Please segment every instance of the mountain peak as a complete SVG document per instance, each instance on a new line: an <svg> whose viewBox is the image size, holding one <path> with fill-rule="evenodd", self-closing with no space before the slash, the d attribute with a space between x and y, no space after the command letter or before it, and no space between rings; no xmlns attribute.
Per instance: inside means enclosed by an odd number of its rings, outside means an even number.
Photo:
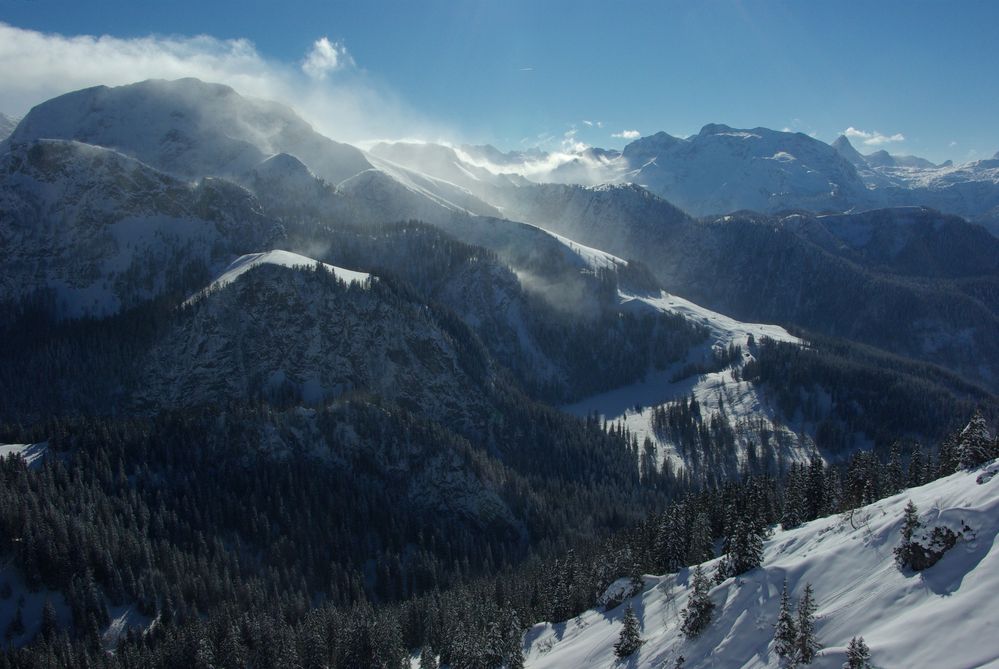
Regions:
<svg viewBox="0 0 999 669"><path fill-rule="evenodd" d="M856 166L865 167L867 166L866 160L855 148L845 135L840 135L831 145L842 157Z"/></svg>
<svg viewBox="0 0 999 669"><path fill-rule="evenodd" d="M699 133L699 136L703 136L727 133L733 132L733 128L727 125L718 123L709 123L702 127Z"/></svg>
<svg viewBox="0 0 999 669"><path fill-rule="evenodd" d="M894 159L886 150L882 149L867 155L866 158L868 164L874 167L891 167L896 165L896 161Z"/></svg>
<svg viewBox="0 0 999 669"><path fill-rule="evenodd" d="M319 134L290 108L282 104L244 97L228 86L186 78L175 80L150 80L112 88L101 86L76 91L52 99L33 108L11 135L10 142L26 142L43 137L75 140L115 149L168 173L187 178L207 175L228 176L244 174L273 153L289 153L302 161L318 176L334 184L372 167L357 148L335 142Z"/></svg>

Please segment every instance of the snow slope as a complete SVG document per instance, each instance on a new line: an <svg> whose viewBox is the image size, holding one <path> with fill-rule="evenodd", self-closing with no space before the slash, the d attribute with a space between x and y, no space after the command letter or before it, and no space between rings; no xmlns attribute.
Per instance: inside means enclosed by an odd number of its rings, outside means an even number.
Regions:
<svg viewBox="0 0 999 669"><path fill-rule="evenodd" d="M864 636L876 667L946 667L957 669L999 666L999 638L996 634L995 593L999 591L999 550L995 549L999 526L999 477L989 478L978 471L958 473L850 513L819 519L789 531L778 531L766 542L763 566L738 577L727 579L712 589L711 597L716 606L712 622L700 639L687 641L680 632L680 612L686 607L691 570L663 576L646 576L644 590L629 600L642 624L643 647L626 662L616 662L613 651L627 602L610 611L591 610L568 622L535 624L524 639L527 668L581 667L673 668L678 656L684 655L686 669L714 667L773 668L780 666L771 644L784 579L794 601L811 582L817 604L816 637L824 647L811 667L837 669L844 663L846 646L853 636ZM965 522L971 529L937 564L921 573L901 572L894 563L892 549L897 545L904 506L911 499L918 507L922 524L960 529ZM987 468L994 474L999 467L995 461ZM712 573L715 560L704 565Z"/></svg>
<svg viewBox="0 0 999 669"><path fill-rule="evenodd" d="M23 458L28 466L34 468L39 468L48 452L48 442L41 442L33 444L0 444L0 458L6 458L15 456L19 456Z"/></svg>
<svg viewBox="0 0 999 669"><path fill-rule="evenodd" d="M574 415L587 416L595 412L612 425L624 425L642 444L647 437L657 446L659 465L668 460L675 471L688 468L689 462L677 444L659 438L652 427L655 407L694 396L700 405L703 416L724 415L736 429L738 447L737 462L743 462L745 449L749 442L760 443L759 433L762 429L773 435L774 457L787 462L808 460L815 451L809 435L785 425L762 391L752 383L739 380L738 371L754 357L750 339L757 342L765 337L779 341L804 343L777 325L741 322L665 291L655 294L636 294L619 289L618 296L621 311L654 311L679 315L706 328L710 335L704 344L691 350L685 360L664 370L650 370L644 380L588 398L563 408ZM612 269L628 264L624 260L608 253L579 244L559 235L553 235L592 269ZM720 355L734 345L742 348L741 358L715 371L685 374L683 369L698 365L710 366L715 354Z"/></svg>
<svg viewBox="0 0 999 669"><path fill-rule="evenodd" d="M299 254L282 250L273 250L267 252L248 254L241 256L231 263L226 270L215 279L204 289L187 301L189 302L206 293L212 291L219 290L230 284L252 268L262 265L273 265L290 268L315 267L318 261ZM345 269L322 263L325 269L333 274L339 279L349 284L354 283L365 285L372 276L368 273Z"/></svg>
<svg viewBox="0 0 999 669"><path fill-rule="evenodd" d="M750 382L740 380L738 371L753 358L754 346L749 345L750 338L758 342L763 336L780 341L801 342L779 326L741 322L705 308L663 290L659 295L636 295L619 292L622 309L644 310L648 309L680 315L707 328L710 334L706 344L690 350L686 359L663 370L651 370L643 381L587 398L564 409L581 417L597 413L610 424L625 426L642 444L647 437L656 447L660 466L668 460L674 471L688 469L691 463L678 444L658 436L652 427L655 408L694 396L706 423L713 416L724 416L735 430L737 449L731 466L744 462L748 443L762 444L761 432L772 436L766 443L775 462L808 461L816 451L809 430L788 425L762 389ZM697 364L710 367L714 356L727 350L732 344L742 347L741 358L715 371L683 373Z"/></svg>

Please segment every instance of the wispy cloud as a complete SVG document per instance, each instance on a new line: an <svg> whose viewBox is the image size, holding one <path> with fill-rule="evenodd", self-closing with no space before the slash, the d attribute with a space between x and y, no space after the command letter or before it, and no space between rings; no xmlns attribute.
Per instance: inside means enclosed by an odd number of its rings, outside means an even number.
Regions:
<svg viewBox="0 0 999 669"><path fill-rule="evenodd" d="M864 144L870 146L880 146L886 144L906 141L903 133L897 133L890 135L886 135L876 131L866 131L860 130L851 126L841 133L850 139L860 140Z"/></svg>
<svg viewBox="0 0 999 669"><path fill-rule="evenodd" d="M563 134L561 145L563 151L571 153L578 153L590 148L589 145L577 139L577 135L578 131L576 127L572 127Z"/></svg>
<svg viewBox="0 0 999 669"><path fill-rule="evenodd" d="M624 130L618 133L614 133L611 135L613 138L630 139L638 139L641 135L638 130Z"/></svg>
<svg viewBox="0 0 999 669"><path fill-rule="evenodd" d="M534 71L535 67L522 67L518 69L520 70L518 71L525 72L529 72Z"/></svg>
<svg viewBox="0 0 999 669"><path fill-rule="evenodd" d="M359 142L372 137L392 137L404 126L408 134L436 137L451 134L421 116L389 90L374 85L341 44L324 37L316 40L300 62L281 62L263 57L251 41L244 39L219 39L208 36L151 36L132 38L86 35L69 36L22 29L0 22L0 89L5 113L23 116L35 104L66 92L96 85L120 85L151 78L175 79L189 77L230 85L244 95L277 100L291 105L321 132L340 141Z"/></svg>
<svg viewBox="0 0 999 669"><path fill-rule="evenodd" d="M602 121L596 120L583 120L582 123L588 127L603 128L604 125Z"/></svg>
<svg viewBox="0 0 999 669"><path fill-rule="evenodd" d="M354 64L353 60L343 43L329 41L328 37L324 36L315 41L312 48L302 63L302 71L312 78L321 80L326 78L329 73Z"/></svg>

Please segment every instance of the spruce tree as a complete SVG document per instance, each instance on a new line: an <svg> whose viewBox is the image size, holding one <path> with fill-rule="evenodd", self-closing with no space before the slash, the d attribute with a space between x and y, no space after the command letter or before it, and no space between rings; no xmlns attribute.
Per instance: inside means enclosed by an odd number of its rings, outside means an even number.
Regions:
<svg viewBox="0 0 999 669"><path fill-rule="evenodd" d="M763 538L757 529L740 517L734 523L727 541L726 547L728 555L726 560L727 566L726 572L728 576L736 576L749 571L761 565L763 554Z"/></svg>
<svg viewBox="0 0 999 669"><path fill-rule="evenodd" d="M504 648L504 655L507 669L523 669L524 665L523 644L523 628L518 615L516 609L510 608L506 624Z"/></svg>
<svg viewBox="0 0 999 669"><path fill-rule="evenodd" d="M692 582L692 590L687 606L682 613L682 622L681 629L685 636L692 639L700 635L710 623L715 604L709 596L710 584L701 567L697 566L694 572Z"/></svg>
<svg viewBox="0 0 999 669"><path fill-rule="evenodd" d="M910 567L914 549L914 536L921 526L918 514L918 510L914 503L910 500L905 508L903 521L900 531L902 538L902 543L895 547L894 554L897 565L901 568Z"/></svg>
<svg viewBox="0 0 999 669"><path fill-rule="evenodd" d="M843 669L871 669L870 658L870 651L862 636L860 637L853 637L847 649L847 662L843 665Z"/></svg>
<svg viewBox="0 0 999 669"><path fill-rule="evenodd" d="M644 641L640 638L639 621L630 604L626 607L623 624L619 639L614 645L615 655L619 658L624 658L630 656L641 647Z"/></svg>
<svg viewBox="0 0 999 669"><path fill-rule="evenodd" d="M424 645L421 650L420 657L420 663L419 665L420 669L438 669L438 663L436 654L431 649L428 645Z"/></svg>
<svg viewBox="0 0 999 669"><path fill-rule="evenodd" d="M797 628L794 618L791 613L786 579L785 579L782 591L779 611L774 633L774 645L776 653L783 663L793 667L797 653Z"/></svg>
<svg viewBox="0 0 999 669"><path fill-rule="evenodd" d="M956 457L958 466L963 469L971 469L991 459L994 455L992 447L992 438L980 410L976 410L970 421L957 437Z"/></svg>
<svg viewBox="0 0 999 669"><path fill-rule="evenodd" d="M710 519L707 513L701 511L696 514L691 528L690 543L686 559L688 565L698 564L714 558L714 554Z"/></svg>
<svg viewBox="0 0 999 669"><path fill-rule="evenodd" d="M804 664L811 664L821 646L815 637L814 628L814 617L816 609L811 584L807 583L803 594L798 603L796 624L797 630L797 660Z"/></svg>

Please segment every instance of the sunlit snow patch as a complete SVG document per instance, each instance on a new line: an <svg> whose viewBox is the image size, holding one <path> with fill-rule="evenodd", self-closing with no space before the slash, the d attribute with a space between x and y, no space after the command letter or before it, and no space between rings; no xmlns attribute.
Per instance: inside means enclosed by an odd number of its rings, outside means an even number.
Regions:
<svg viewBox="0 0 999 669"><path fill-rule="evenodd" d="M48 442L43 442L32 444L0 444L0 458L6 458L18 455L23 458L28 466L34 468L39 467L47 454L48 450Z"/></svg>
<svg viewBox="0 0 999 669"><path fill-rule="evenodd" d="M187 300L188 304L208 292L221 289L233 282L252 268L262 265L275 265L290 268L313 268L320 264L319 261L291 252L280 250L274 250L267 252L243 255L230 264L227 269L204 289ZM324 263L320 263L326 270L332 273L339 279L349 284L356 283L363 286L373 277L368 273L345 269Z"/></svg>

